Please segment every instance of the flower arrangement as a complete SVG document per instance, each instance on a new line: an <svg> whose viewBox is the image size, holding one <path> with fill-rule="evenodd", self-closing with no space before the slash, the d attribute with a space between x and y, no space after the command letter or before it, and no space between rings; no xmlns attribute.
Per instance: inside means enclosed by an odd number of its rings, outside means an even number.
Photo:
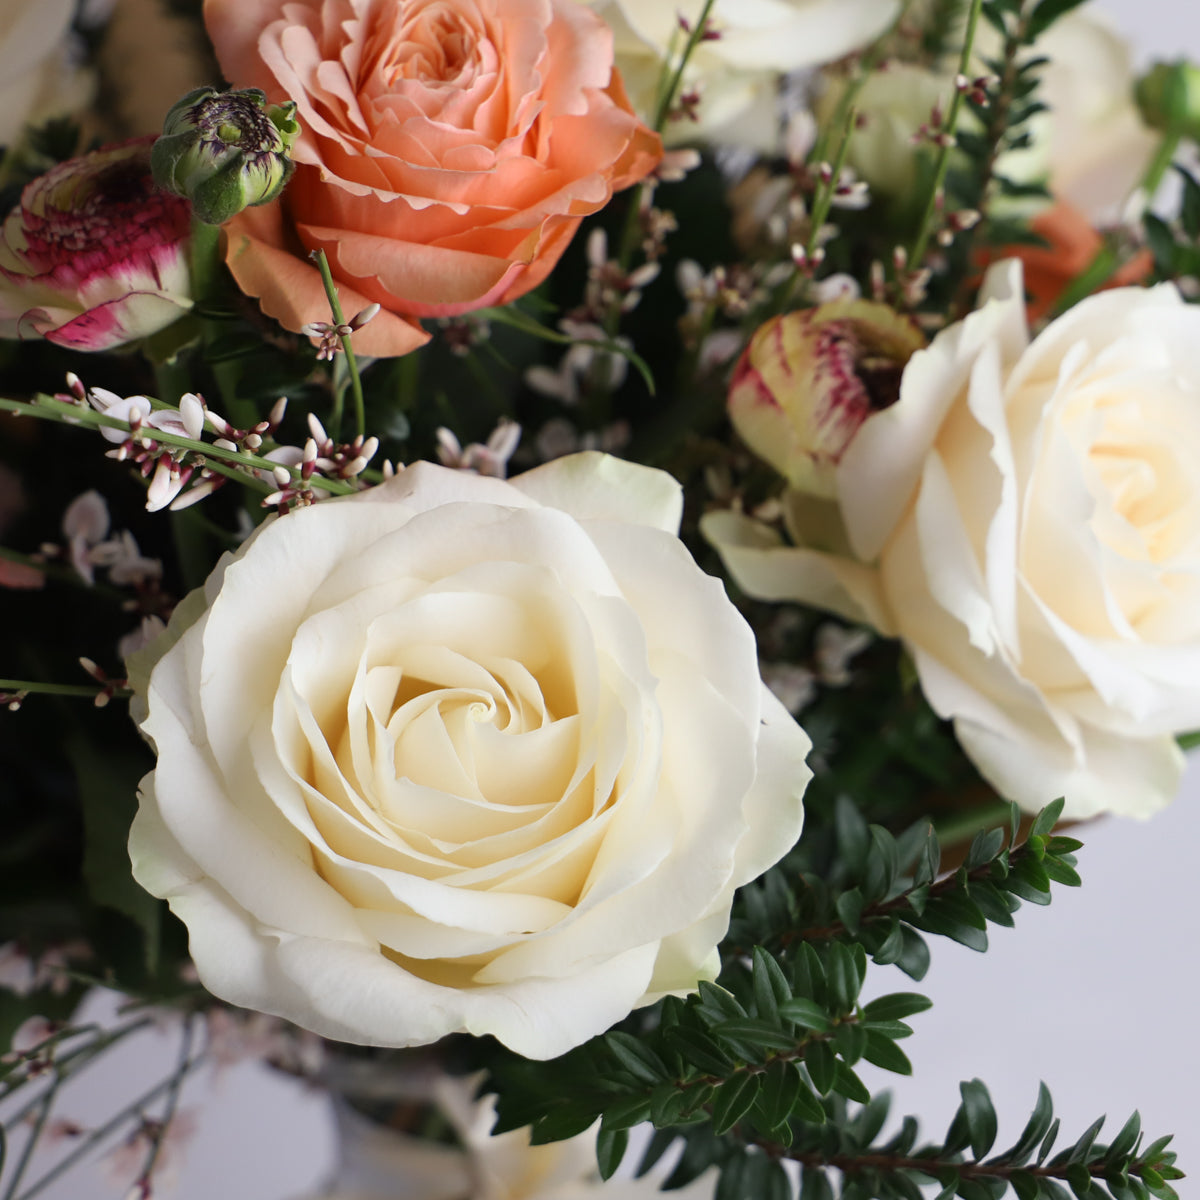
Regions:
<svg viewBox="0 0 1200 1200"><path fill-rule="evenodd" d="M889 1100L859 1070L913 1071L901 1043L930 1002L915 990L873 986L895 970L920 983L942 937L985 951L988 928L1080 881L1074 823L1147 817L1173 800L1200 721L1200 515L1200 184L1185 164L1200 137L1200 73L1182 59L1135 78L1123 43L1079 0L210 0L168 6L207 82L159 97L158 134L137 136L120 64L132 3L105 14L50 3L0 5L0 53L27 67L6 117L0 264L0 589L19 637L0 660L0 775L15 788L0 841L0 1197L27 1200L104 1150L130 1200L159 1195L188 1122L179 1105L194 1071L256 1058L334 1097L344 1145L337 1175L312 1193L351 1200L682 1195L694 1200L1174 1198L1171 1139L1142 1139L1140 1118L1063 1143L1045 1087L1015 1146L994 1156L998 1118L985 1083L970 1079L946 1137L924 1142L913 1117L885 1133ZM178 1064L155 1088L92 1129L70 1118L73 1080L152 1023L178 1036ZM97 987L122 997L111 1022L82 1017Z"/></svg>

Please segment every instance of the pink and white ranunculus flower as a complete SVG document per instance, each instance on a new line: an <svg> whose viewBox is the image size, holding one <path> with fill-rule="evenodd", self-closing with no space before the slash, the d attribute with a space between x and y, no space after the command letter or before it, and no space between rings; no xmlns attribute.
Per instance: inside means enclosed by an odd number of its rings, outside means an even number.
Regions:
<svg viewBox="0 0 1200 1200"><path fill-rule="evenodd" d="M60 164L28 185L0 231L0 337L40 337L75 350L104 351L140 339L169 325L192 306L188 260L190 208L186 200L156 190L148 162L153 136L103 148Z"/></svg>
<svg viewBox="0 0 1200 1200"><path fill-rule="evenodd" d="M1009 260L990 269L978 311L946 329L907 363L897 403L865 419L836 467L837 520L825 520L801 497L789 497L796 546L786 546L775 531L732 512L712 513L702 527L741 586L755 597L806 601L904 639L932 708L953 723L964 750L998 792L1032 810L1064 795L1066 817L1081 819L1104 812L1146 817L1176 796L1184 762L1174 735L1200 727L1200 364L1200 311L1184 302L1173 285L1112 290L1082 301L1031 341L1027 330L1020 264Z"/></svg>
<svg viewBox="0 0 1200 1200"><path fill-rule="evenodd" d="M454 1031L492 1035L528 1058L557 1056L666 992L685 992L714 975L735 889L777 862L799 835L809 739L760 682L754 637L716 580L700 570L676 536L682 508L681 488L665 473L592 452L557 460L509 481L418 462L381 486L267 522L184 603L142 662L128 662L144 731L158 752L130 838L135 877L185 920L201 981L218 996L343 1041L392 1046L426 1044Z"/></svg>

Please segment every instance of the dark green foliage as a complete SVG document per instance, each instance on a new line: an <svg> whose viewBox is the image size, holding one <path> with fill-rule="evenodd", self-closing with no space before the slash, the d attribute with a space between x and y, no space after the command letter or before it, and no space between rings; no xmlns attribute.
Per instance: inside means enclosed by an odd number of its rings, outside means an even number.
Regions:
<svg viewBox="0 0 1200 1200"><path fill-rule="evenodd" d="M1074 839L1052 836L1051 829L1062 809L1061 801L1050 806L1037 818L1025 843L1014 845L1020 814L1013 805L1008 830L988 829L977 834L962 865L953 873L939 878L941 850L931 826L921 822L895 837L879 825L868 825L853 804L843 799L836 810L836 866L831 879L807 872L789 886L785 867L776 868L741 892L728 938L730 956L740 955L742 939L756 936L783 954L798 942L820 943L853 937L877 963L897 965L914 979L922 978L930 960L923 933L946 936L979 951L986 950L988 923L1010 927L1022 900L1049 904L1052 883L1078 887L1074 853L1082 844Z"/></svg>

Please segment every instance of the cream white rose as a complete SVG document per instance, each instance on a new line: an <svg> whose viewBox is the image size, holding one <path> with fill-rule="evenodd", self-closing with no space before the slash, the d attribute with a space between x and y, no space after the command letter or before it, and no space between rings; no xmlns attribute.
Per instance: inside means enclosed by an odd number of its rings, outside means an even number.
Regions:
<svg viewBox="0 0 1200 1200"><path fill-rule="evenodd" d="M533 1059L561 1054L662 993L688 990L713 973L734 890L780 859L800 834L808 739L759 681L753 637L716 580L699 570L676 536L682 496L670 476L596 453L561 459L507 482L421 463L353 499L328 501L268 523L188 598L170 625L147 685L131 663L135 688L146 698L141 726L158 753L130 839L135 877L187 923L199 977L215 995L347 1042L404 1047L459 1031L491 1035Z"/></svg>
<svg viewBox="0 0 1200 1200"><path fill-rule="evenodd" d="M85 102L90 89L90 78L70 63L67 46L76 0L0 0L0 146L12 145L19 141L26 123L36 123L75 111Z"/></svg>
<svg viewBox="0 0 1200 1200"><path fill-rule="evenodd" d="M668 141L708 138L771 150L778 140L779 126L775 93L780 75L835 60L872 41L884 32L899 10L898 0L716 0L710 18L720 37L697 45L684 78L684 87L700 92L697 120L672 122L663 133ZM614 30L616 59L635 107L645 119L652 119L664 66L677 63L686 37L680 26L681 16L694 27L703 8L703 0L582 0L598 11Z"/></svg>
<svg viewBox="0 0 1200 1200"><path fill-rule="evenodd" d="M785 547L773 532L733 513L710 514L703 527L741 586L755 596L811 602L905 639L930 704L955 727L964 750L999 792L1031 810L1064 795L1066 817L1083 818L1104 812L1145 817L1174 798L1184 762L1173 735L1200 726L1200 312L1185 304L1172 285L1104 292L1076 305L1031 343L1025 323L1020 265L1008 261L991 268L978 311L943 332L906 365L898 402L863 422L836 470L842 528L830 523L821 549Z"/></svg>

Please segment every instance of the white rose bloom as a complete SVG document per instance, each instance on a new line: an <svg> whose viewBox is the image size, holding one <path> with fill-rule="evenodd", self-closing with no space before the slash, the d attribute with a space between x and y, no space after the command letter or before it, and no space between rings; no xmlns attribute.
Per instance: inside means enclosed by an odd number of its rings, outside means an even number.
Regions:
<svg viewBox="0 0 1200 1200"><path fill-rule="evenodd" d="M129 662L144 730L158 753L129 842L136 877L186 922L200 979L216 995L342 1041L392 1046L426 1044L454 1031L493 1035L528 1058L557 1056L664 993L688 991L714 971L734 892L789 850L800 832L808 739L759 680L753 636L716 580L701 572L675 535L682 509L679 486L665 473L589 452L558 460L507 482L422 463L351 499L327 501L266 524L189 597L153 650L159 662Z"/></svg>
<svg viewBox="0 0 1200 1200"><path fill-rule="evenodd" d="M1173 735L1200 726L1200 313L1184 303L1173 286L1108 291L1082 301L1029 343L1019 263L1007 262L990 269L978 311L944 331L906 366L898 402L864 421L836 470L844 549L838 552L836 530L821 550L784 547L773 532L733 513L712 514L702 527L741 586L755 596L811 602L905 640L932 708L952 721L965 751L996 790L1031 810L1065 795L1065 817L1081 819L1105 812L1145 817L1172 800L1184 762Z"/></svg>
<svg viewBox="0 0 1200 1200"><path fill-rule="evenodd" d="M91 79L71 66L66 46L75 9L75 0L0 0L0 145L14 145L21 137L26 123L37 123L58 115L70 114L85 103Z"/></svg>
<svg viewBox="0 0 1200 1200"><path fill-rule="evenodd" d="M778 142L779 124L775 92L780 75L832 61L866 45L885 31L898 12L899 0L716 0L710 18L720 37L697 45L684 78L684 87L701 93L697 122L684 120L670 124L664 132L667 141L712 138L770 151ZM644 119L652 119L665 63L677 64L686 36L679 25L681 16L694 26L703 8L703 0L582 0L598 11L614 30L616 59L635 107Z"/></svg>

